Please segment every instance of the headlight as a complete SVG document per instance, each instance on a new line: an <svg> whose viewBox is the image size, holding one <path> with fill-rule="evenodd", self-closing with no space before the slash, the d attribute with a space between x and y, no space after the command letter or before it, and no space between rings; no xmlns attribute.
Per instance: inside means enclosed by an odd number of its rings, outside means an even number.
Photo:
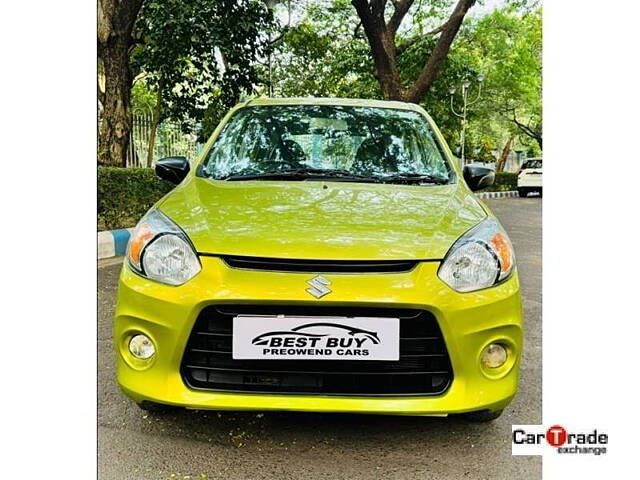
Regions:
<svg viewBox="0 0 640 480"><path fill-rule="evenodd" d="M489 287L505 279L513 269L515 261L512 246L508 237L498 222L492 218L488 218L459 238L450 249L438 271L438 277L457 292L469 292Z"/></svg>
<svg viewBox="0 0 640 480"><path fill-rule="evenodd" d="M154 280L171 285L180 285L191 279L202 269L197 256L187 237L182 230L164 215L157 210L152 210L140 220L133 233L128 246L127 256L130 264L134 271L141 275Z"/></svg>

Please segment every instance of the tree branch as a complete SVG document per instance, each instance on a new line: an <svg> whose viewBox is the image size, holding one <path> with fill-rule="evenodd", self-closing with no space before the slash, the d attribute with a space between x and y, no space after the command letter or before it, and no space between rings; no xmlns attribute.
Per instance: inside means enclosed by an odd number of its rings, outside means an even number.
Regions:
<svg viewBox="0 0 640 480"><path fill-rule="evenodd" d="M364 25L364 24L369 23L373 23L373 20L371 12L369 8L368 2L365 0L352 0L351 2L355 9L360 19L360 23Z"/></svg>
<svg viewBox="0 0 640 480"><path fill-rule="evenodd" d="M446 22L438 27L426 33L425 35L435 35L442 32L448 26L449 22L448 20L447 22Z"/></svg>
<svg viewBox="0 0 640 480"><path fill-rule="evenodd" d="M291 26L291 4L290 0L289 0L288 5L288 18L287 23L282 29L281 33L274 39L269 41L269 46L273 46L274 45L283 39L283 38L289 30ZM277 2L273 2L273 7L278 2L276 1ZM269 3L268 1L267 4ZM267 7L270 8L272 7Z"/></svg>
<svg viewBox="0 0 640 480"><path fill-rule="evenodd" d="M282 32L276 37L268 42L269 44L269 46L273 46L277 43L282 40L285 35L288 31L287 27L284 27Z"/></svg>
<svg viewBox="0 0 640 480"><path fill-rule="evenodd" d="M358 32L362 25L362 21L360 21L356 26L353 33L353 38L357 38L358 36Z"/></svg>
<svg viewBox="0 0 640 480"><path fill-rule="evenodd" d="M429 89L436 77L460 28L466 14L470 8L474 5L476 0L459 0L447 22L442 27L441 34L430 56L422 70L415 84L407 93L405 97L406 102L419 103Z"/></svg>
<svg viewBox="0 0 640 480"><path fill-rule="evenodd" d="M143 73L138 73L133 79L131 83L133 87L138 81L143 79L149 76L148 73L142 72Z"/></svg>
<svg viewBox="0 0 640 480"><path fill-rule="evenodd" d="M389 20L386 25L387 29L394 37L403 19L412 5L414 0L393 0L394 8L394 12Z"/></svg>
<svg viewBox="0 0 640 480"><path fill-rule="evenodd" d="M529 125L524 124L518 121L516 115L514 108L512 111L511 119L515 124L521 132L522 132L527 136L535 140L538 144L542 150L542 131L540 123L535 124L533 127Z"/></svg>
<svg viewBox="0 0 640 480"><path fill-rule="evenodd" d="M515 116L512 119L516 126L528 136L532 138L536 138L539 136L536 130L536 129L533 128L529 126L518 121Z"/></svg>
<svg viewBox="0 0 640 480"><path fill-rule="evenodd" d="M370 10L373 16L380 20L381 18L384 23L384 13L386 5L386 0L370 0Z"/></svg>
<svg viewBox="0 0 640 480"><path fill-rule="evenodd" d="M445 23L434 29L421 35L417 35L408 40L401 44L396 47L396 55L399 56L426 36L435 35L443 31L447 24L446 21Z"/></svg>

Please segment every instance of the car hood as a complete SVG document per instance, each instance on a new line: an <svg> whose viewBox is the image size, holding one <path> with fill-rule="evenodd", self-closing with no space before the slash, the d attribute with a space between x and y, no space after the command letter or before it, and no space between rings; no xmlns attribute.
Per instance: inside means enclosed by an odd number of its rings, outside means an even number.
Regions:
<svg viewBox="0 0 640 480"><path fill-rule="evenodd" d="M310 181L253 181L223 182L190 176L160 202L159 208L186 232L199 253L281 258L354 260L441 259L458 237L485 218L486 213L473 194L460 184L427 186Z"/></svg>

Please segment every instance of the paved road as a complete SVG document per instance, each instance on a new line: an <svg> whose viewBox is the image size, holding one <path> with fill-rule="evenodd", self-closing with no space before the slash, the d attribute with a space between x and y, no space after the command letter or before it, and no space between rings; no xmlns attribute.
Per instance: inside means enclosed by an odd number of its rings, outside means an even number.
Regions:
<svg viewBox="0 0 640 480"><path fill-rule="evenodd" d="M519 395L501 418L490 424L468 424L458 420L420 417L282 413L248 413L187 411L163 417L153 417L140 410L119 391L114 378L111 326L119 265L112 261L101 264L98 273L99 302L98 395L99 479L106 480L204 479L382 479L482 479L541 478L541 460L537 457L512 457L510 443L511 424L541 424L541 200L537 198L491 200L487 202L508 230L516 250L522 286L526 319L525 346Z"/></svg>

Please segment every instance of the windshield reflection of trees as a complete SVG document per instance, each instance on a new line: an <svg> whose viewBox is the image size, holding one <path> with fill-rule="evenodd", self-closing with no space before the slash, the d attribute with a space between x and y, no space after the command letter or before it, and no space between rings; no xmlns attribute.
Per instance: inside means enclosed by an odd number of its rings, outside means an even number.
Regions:
<svg viewBox="0 0 640 480"><path fill-rule="evenodd" d="M348 170L356 175L379 176L397 174L419 174L447 178L451 169L443 157L428 122L417 112L391 109L341 106L320 106L300 105L251 107L239 111L226 126L207 157L204 168L206 174L215 178L223 178L231 175L256 174L306 168Z"/></svg>

